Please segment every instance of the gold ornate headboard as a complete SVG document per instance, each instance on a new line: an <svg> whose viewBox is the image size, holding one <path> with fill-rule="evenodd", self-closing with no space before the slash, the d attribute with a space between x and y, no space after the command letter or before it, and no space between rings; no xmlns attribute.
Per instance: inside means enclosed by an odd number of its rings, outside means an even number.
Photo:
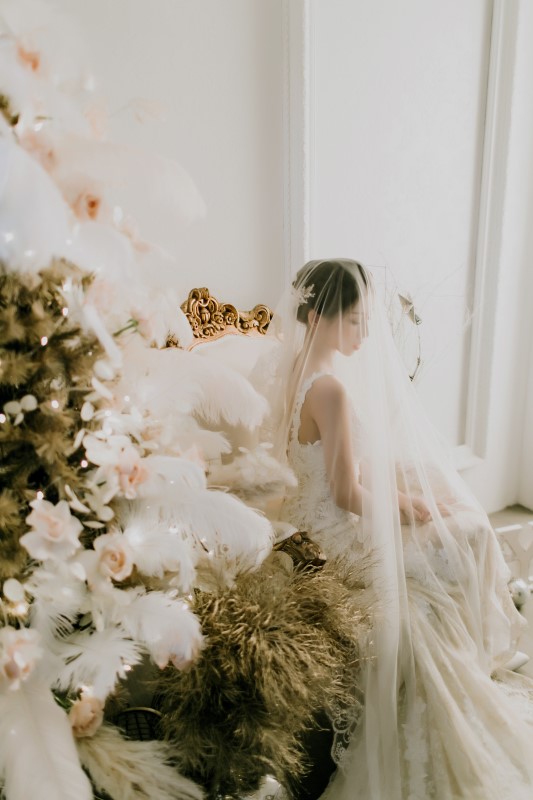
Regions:
<svg viewBox="0 0 533 800"><path fill-rule="evenodd" d="M207 287L191 289L188 298L181 306L191 326L195 340L191 346L207 340L214 340L228 334L265 335L273 315L272 310L267 306L262 304L256 305L251 311L239 311L234 305L227 303L221 303L211 295ZM166 346L173 345L173 341L168 341Z"/></svg>

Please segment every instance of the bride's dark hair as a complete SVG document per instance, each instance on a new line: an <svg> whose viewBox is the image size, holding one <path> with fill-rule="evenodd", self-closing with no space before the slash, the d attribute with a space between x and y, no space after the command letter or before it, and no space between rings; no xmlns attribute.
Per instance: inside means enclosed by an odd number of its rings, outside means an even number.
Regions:
<svg viewBox="0 0 533 800"><path fill-rule="evenodd" d="M293 283L295 290L299 292L302 299L297 311L297 320L307 325L309 311L314 310L318 314L327 318L332 318L355 305L360 297L360 285L356 277L358 273L364 286L368 287L368 277L364 268L359 262L348 259L309 260L299 271Z"/></svg>

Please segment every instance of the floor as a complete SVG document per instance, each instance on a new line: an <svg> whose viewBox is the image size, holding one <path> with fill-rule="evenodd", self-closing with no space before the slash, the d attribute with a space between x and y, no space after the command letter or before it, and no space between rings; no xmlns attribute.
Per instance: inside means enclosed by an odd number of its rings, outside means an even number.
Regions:
<svg viewBox="0 0 533 800"><path fill-rule="evenodd" d="M490 520L499 538L513 575L528 581L529 576L533 577L533 511L517 505L510 507L491 515ZM529 623L529 628L523 635L519 643L519 649L526 653L530 656L530 661L518 671L533 678L533 598L531 594L521 610Z"/></svg>

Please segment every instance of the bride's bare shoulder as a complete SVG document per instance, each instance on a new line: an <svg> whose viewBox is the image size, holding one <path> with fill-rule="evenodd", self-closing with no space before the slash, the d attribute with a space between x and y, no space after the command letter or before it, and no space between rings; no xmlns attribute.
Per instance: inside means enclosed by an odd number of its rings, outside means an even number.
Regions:
<svg viewBox="0 0 533 800"><path fill-rule="evenodd" d="M341 382L333 375L329 374L325 374L316 379L310 389L309 394L309 398L312 404L319 403L326 403L330 405L340 406L346 403L347 398L345 389Z"/></svg>

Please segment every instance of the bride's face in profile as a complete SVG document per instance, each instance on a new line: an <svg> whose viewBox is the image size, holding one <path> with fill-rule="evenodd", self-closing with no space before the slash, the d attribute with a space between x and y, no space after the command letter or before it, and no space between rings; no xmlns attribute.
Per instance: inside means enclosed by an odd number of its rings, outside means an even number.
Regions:
<svg viewBox="0 0 533 800"><path fill-rule="evenodd" d="M368 333L367 315L361 304L358 302L345 311L341 316L339 328L339 338L336 348L342 355L348 356L360 348Z"/></svg>
<svg viewBox="0 0 533 800"><path fill-rule="evenodd" d="M337 351L346 356L351 355L360 348L368 333L368 317L367 313L359 302L331 318L320 317L313 311L309 311L309 323L312 330L315 325L315 344L320 343L323 347Z"/></svg>

